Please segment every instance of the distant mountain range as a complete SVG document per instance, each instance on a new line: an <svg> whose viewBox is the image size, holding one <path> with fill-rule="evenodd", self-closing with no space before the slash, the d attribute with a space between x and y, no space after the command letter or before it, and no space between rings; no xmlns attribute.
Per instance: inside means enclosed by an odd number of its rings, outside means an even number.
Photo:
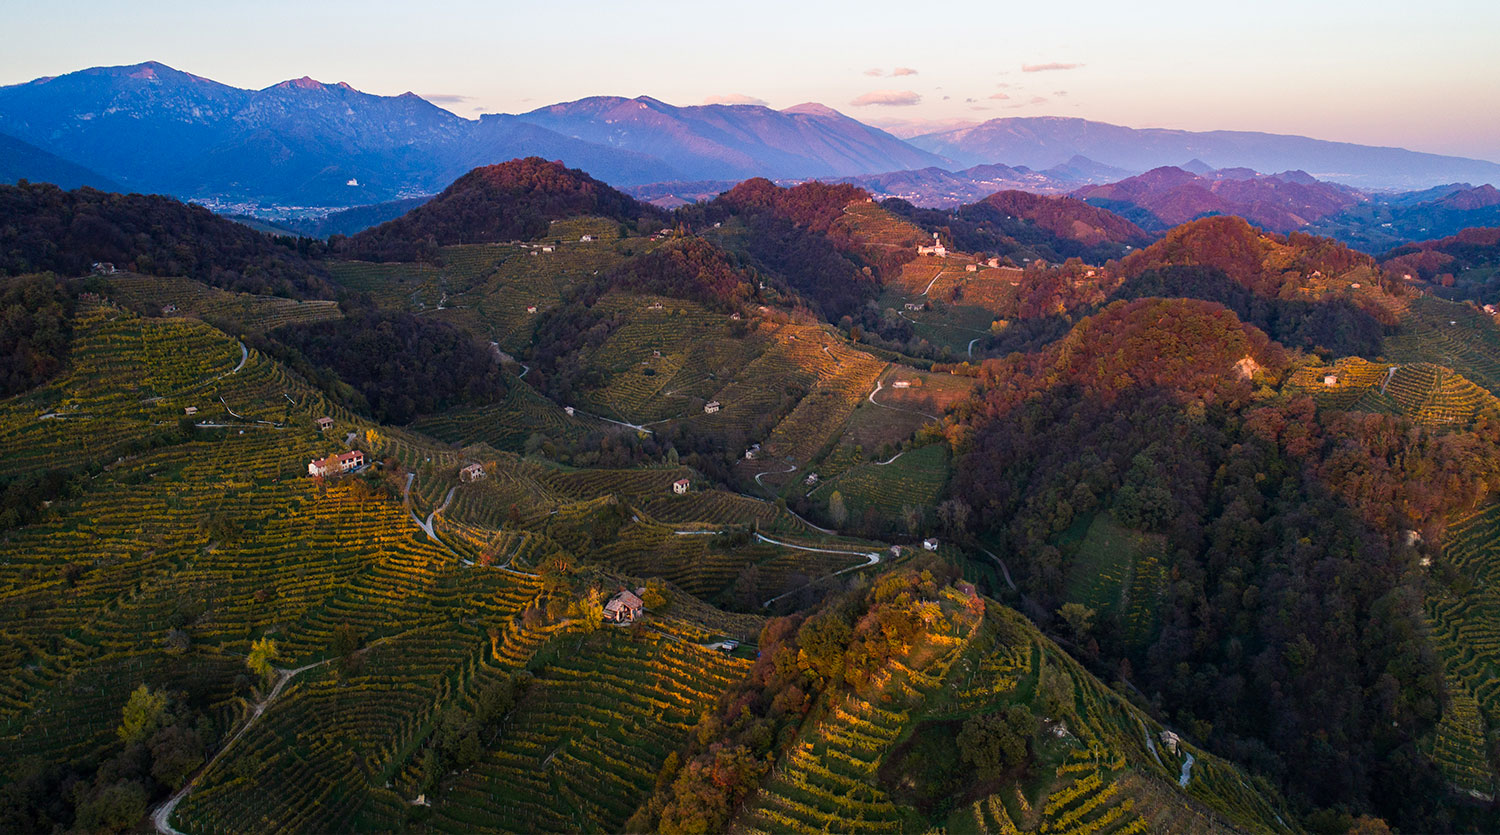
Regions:
<svg viewBox="0 0 1500 835"><path fill-rule="evenodd" d="M855 183L878 197L898 197L927 206L954 207L1002 190L1062 193L1193 159L1188 174L1234 167L1263 171L1308 170L1314 178L1363 188L1424 189L1445 183L1500 183L1500 165L1491 162L1261 133L1140 130L1078 119L1017 117L903 139L812 102L781 110L755 105L674 106L650 97L591 97L523 112L464 119L411 93L384 97L303 77L259 90L241 89L150 62L131 66L94 68L0 88L0 177L163 193L198 201L217 209L287 219L436 193L470 169L530 155L561 161L620 188L639 187L635 196L667 206L716 194L755 175L783 183L814 179Z"/></svg>
<svg viewBox="0 0 1500 835"><path fill-rule="evenodd" d="M90 69L0 89L0 131L135 190L161 192L219 204L353 206L434 193L473 167L532 155L565 161L619 185L702 178L742 179L759 174L777 177L827 177L948 163L943 159L820 105L803 105L783 111L741 104L677 108L654 99L590 98L521 115L487 115L476 121L463 119L410 93L392 97L369 95L344 84L324 84L305 77L256 91L235 88L151 62L133 66ZM0 162L16 177L54 169L25 162L29 157L0 145Z"/></svg>
<svg viewBox="0 0 1500 835"><path fill-rule="evenodd" d="M1500 183L1500 163L1409 151L1404 149L1319 140L1298 136L1240 131L1199 132L1157 129L1134 129L1073 117L998 118L978 125L912 137L911 144L969 166L996 161L1044 170L1078 155L1109 165L1140 172L1198 157L1214 167L1247 167L1259 171L1306 170L1318 178L1369 189L1418 189L1449 181Z"/></svg>

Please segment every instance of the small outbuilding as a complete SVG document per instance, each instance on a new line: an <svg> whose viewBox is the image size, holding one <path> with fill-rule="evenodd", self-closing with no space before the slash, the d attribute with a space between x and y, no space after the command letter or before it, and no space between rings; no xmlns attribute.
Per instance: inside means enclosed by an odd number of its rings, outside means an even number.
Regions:
<svg viewBox="0 0 1500 835"><path fill-rule="evenodd" d="M675 494L682 495L686 493L690 485L690 480L686 478L673 481L672 489Z"/></svg>
<svg viewBox="0 0 1500 835"><path fill-rule="evenodd" d="M721 404L715 400L714 401L710 401L705 405L703 410L705 414L715 414L720 410Z"/></svg>
<svg viewBox="0 0 1500 835"><path fill-rule="evenodd" d="M939 541L935 538L927 538L923 540L923 548L928 551L937 551L939 546Z"/></svg>
<svg viewBox="0 0 1500 835"><path fill-rule="evenodd" d="M184 414L189 416L198 414L198 408L195 406L188 406L184 408Z"/></svg>
<svg viewBox="0 0 1500 835"><path fill-rule="evenodd" d="M639 595L628 590L621 590L605 604L603 611L603 619L606 623L627 624L632 623L642 615L645 609L645 604Z"/></svg>
<svg viewBox="0 0 1500 835"><path fill-rule="evenodd" d="M1163 730L1159 735L1162 744L1171 754L1175 755L1179 752L1180 738L1174 732L1167 730Z"/></svg>
<svg viewBox="0 0 1500 835"><path fill-rule="evenodd" d="M1324 376L1323 380L1323 384L1330 387L1338 385L1338 377L1334 374L1329 374Z"/></svg>
<svg viewBox="0 0 1500 835"><path fill-rule="evenodd" d="M461 482L472 482L481 480L487 477L487 472L482 464L476 462L468 465L461 469L459 475Z"/></svg>
<svg viewBox="0 0 1500 835"><path fill-rule="evenodd" d="M326 432L332 428L334 424L333 418L327 416L316 418L316 424L318 429L323 432Z"/></svg>

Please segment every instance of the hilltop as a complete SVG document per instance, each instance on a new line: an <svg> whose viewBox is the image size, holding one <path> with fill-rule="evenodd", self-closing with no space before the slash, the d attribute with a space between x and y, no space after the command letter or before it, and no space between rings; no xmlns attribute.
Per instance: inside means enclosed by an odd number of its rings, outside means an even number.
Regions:
<svg viewBox="0 0 1500 835"><path fill-rule="evenodd" d="M1198 175L1170 165L1110 184L1084 187L1073 192L1073 196L1121 212L1156 232L1203 216L1216 214L1235 215L1264 228L1283 233L1294 231L1360 202L1360 196L1351 189L1320 182L1299 171L1263 176L1250 171L1206 171Z"/></svg>
<svg viewBox="0 0 1500 835"><path fill-rule="evenodd" d="M642 219L655 220L661 214L652 207L640 203L580 171L535 156L471 170L434 198L396 219L365 230L335 246L344 256L369 260L412 260L431 256L433 246L536 239L544 234L550 221L581 215L599 216L630 224Z"/></svg>
<svg viewBox="0 0 1500 835"><path fill-rule="evenodd" d="M73 276L88 274L96 263L109 265L100 269L127 269L163 276L186 275L229 290L303 298L329 298L333 290L325 281L319 268L306 261L307 249L278 243L242 225L220 217L200 206L188 205L162 196L110 194L85 187L66 192L46 183L0 187L0 273L11 275L47 271Z"/></svg>

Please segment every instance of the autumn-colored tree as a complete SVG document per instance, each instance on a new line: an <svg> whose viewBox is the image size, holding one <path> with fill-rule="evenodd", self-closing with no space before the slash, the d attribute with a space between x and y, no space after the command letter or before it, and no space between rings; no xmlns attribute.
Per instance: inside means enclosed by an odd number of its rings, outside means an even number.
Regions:
<svg viewBox="0 0 1500 835"><path fill-rule="evenodd" d="M268 683L274 678L275 672L273 662L279 658L279 651L275 640L268 637L263 637L253 642L246 663L250 670L260 676L263 682Z"/></svg>

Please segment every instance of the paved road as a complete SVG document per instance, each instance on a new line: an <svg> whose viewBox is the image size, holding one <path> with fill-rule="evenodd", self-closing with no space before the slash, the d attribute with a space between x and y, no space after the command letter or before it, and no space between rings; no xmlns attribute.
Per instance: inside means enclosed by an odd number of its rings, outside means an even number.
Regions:
<svg viewBox="0 0 1500 835"><path fill-rule="evenodd" d="M866 562L838 570L813 580L806 585L774 597L763 603L763 608L769 607L772 603L798 592L823 580L849 572L866 568L879 564L881 557L880 552L859 552L840 549L828 549L794 544L770 538L757 532L755 536L758 541L792 549L818 553L824 553L866 558Z"/></svg>

